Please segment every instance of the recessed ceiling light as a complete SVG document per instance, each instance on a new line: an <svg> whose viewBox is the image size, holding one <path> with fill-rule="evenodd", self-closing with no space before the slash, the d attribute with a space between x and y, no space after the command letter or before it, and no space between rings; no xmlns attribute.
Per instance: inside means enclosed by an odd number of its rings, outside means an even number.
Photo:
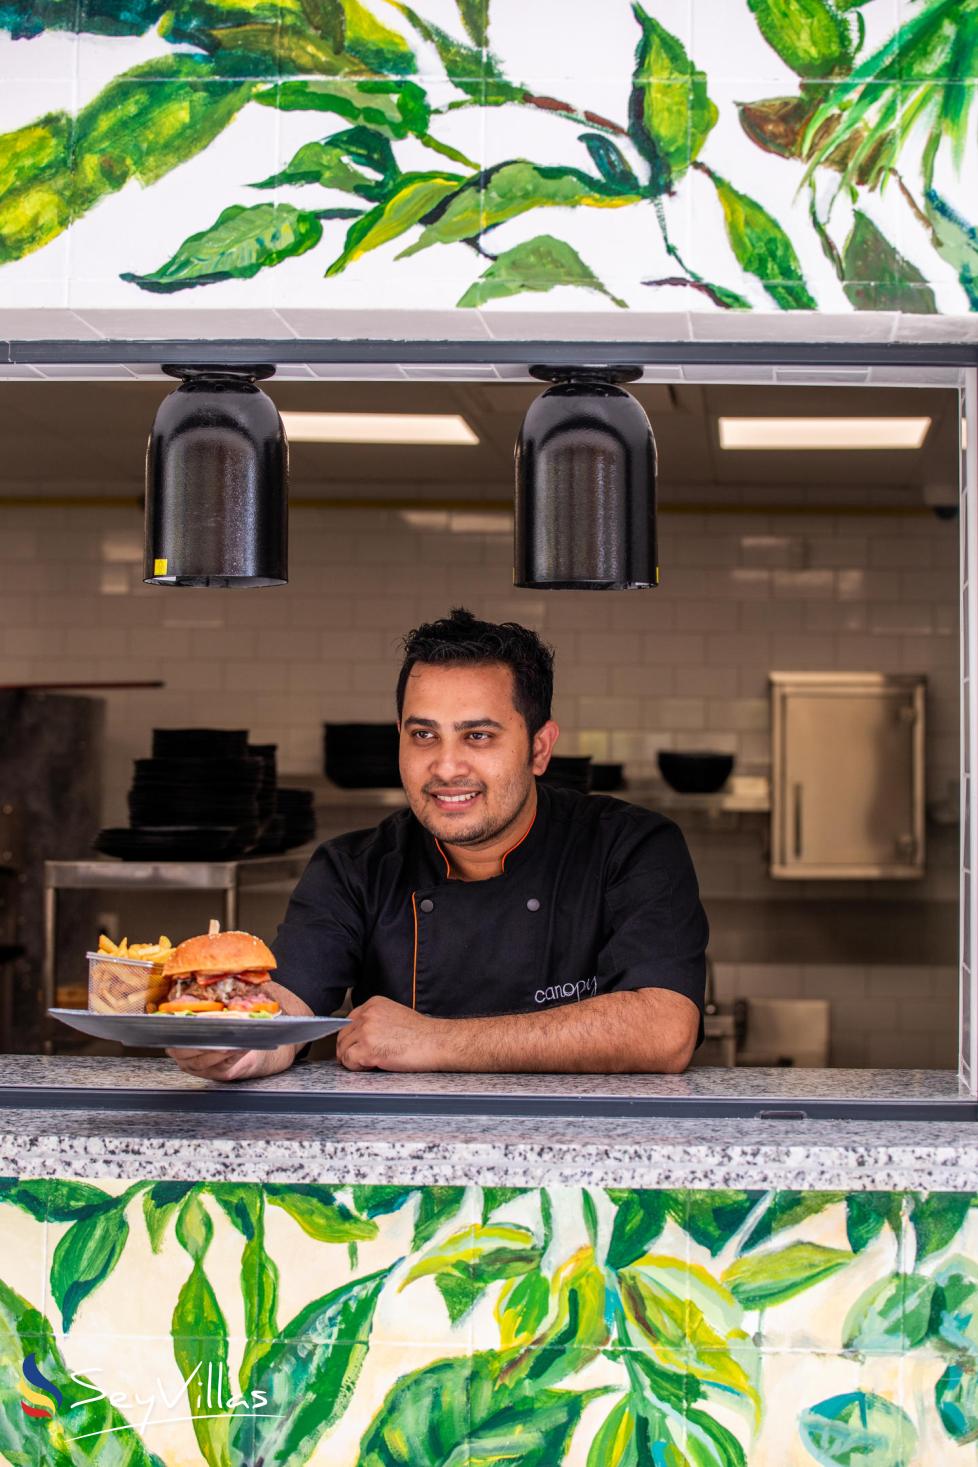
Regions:
<svg viewBox="0 0 978 1467"><path fill-rule="evenodd" d="M343 413L331 412L282 412L281 416L288 438L293 442L472 446L480 440L461 414Z"/></svg>
<svg viewBox="0 0 978 1467"><path fill-rule="evenodd" d="M921 448L931 423L930 417L719 417L719 447L730 450L912 450Z"/></svg>

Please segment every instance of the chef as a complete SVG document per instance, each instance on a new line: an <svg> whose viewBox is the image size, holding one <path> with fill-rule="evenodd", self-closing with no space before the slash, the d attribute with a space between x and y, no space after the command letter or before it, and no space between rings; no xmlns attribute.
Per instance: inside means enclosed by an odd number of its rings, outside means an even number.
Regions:
<svg viewBox="0 0 978 1467"><path fill-rule="evenodd" d="M408 634L396 692L402 781L409 806L368 829L327 841L317 848L293 894L273 947L277 960L273 994L290 1014L331 1014L352 989L350 1023L338 1034L337 1057L350 1070L514 1072L681 1072L702 1036L707 925L689 852L678 826L659 814L609 797L586 795L540 783L560 731L552 718L553 654L534 632L515 623L492 624L459 609ZM309 1049L285 1044L272 1051L168 1050L183 1068L218 1080L244 1079L283 1070Z"/></svg>

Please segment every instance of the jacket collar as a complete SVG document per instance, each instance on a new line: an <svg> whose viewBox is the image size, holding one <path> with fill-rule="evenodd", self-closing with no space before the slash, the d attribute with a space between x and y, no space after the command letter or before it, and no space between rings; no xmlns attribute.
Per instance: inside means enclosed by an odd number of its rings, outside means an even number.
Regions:
<svg viewBox="0 0 978 1467"><path fill-rule="evenodd" d="M528 864L542 849L550 816L550 794L546 787L537 781L537 806L533 821L527 831L505 853L502 859L502 875L511 874ZM427 865L431 868L436 881L440 883L450 879L450 862L448 853L439 841L419 821Z"/></svg>

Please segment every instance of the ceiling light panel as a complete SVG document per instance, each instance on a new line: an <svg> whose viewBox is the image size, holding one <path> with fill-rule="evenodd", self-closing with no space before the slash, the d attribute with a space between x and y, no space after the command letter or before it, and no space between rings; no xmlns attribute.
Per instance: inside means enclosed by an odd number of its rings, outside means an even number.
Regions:
<svg viewBox="0 0 978 1467"><path fill-rule="evenodd" d="M720 448L728 450L777 450L781 451L850 450L917 450L922 446L932 421L930 417L797 417L722 417L718 419Z"/></svg>
<svg viewBox="0 0 978 1467"><path fill-rule="evenodd" d="M471 446L479 442L478 436L460 414L337 413L329 412L283 412L281 416L290 442L345 443L349 444Z"/></svg>

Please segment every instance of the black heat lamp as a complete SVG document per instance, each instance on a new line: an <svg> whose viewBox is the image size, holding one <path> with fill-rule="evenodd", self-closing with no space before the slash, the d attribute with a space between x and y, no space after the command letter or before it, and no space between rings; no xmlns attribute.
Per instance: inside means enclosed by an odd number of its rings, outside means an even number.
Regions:
<svg viewBox="0 0 978 1467"><path fill-rule="evenodd" d="M531 366L530 375L553 384L532 403L524 419L516 445L515 536L514 584L521 587L589 590L654 588L658 583L656 523L656 450L650 422L639 402L617 384L640 378L642 367L612 366Z"/></svg>
<svg viewBox="0 0 978 1467"><path fill-rule="evenodd" d="M146 460L145 541L144 581L152 584L182 587L263 587L287 583L288 446L277 406L255 383L274 374L272 365L214 366L163 365L162 370L182 382L160 405L151 431Z"/></svg>

